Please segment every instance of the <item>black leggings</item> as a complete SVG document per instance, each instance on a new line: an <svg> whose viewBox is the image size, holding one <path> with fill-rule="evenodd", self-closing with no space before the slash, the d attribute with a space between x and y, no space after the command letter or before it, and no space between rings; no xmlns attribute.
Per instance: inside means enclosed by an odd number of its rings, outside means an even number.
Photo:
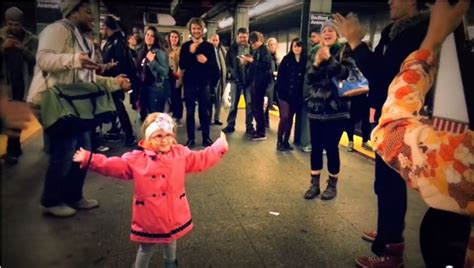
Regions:
<svg viewBox="0 0 474 268"><path fill-rule="evenodd" d="M448 265L455 267L463 267L471 226L470 225L469 217L455 213L429 208L424 217L420 229L420 244L422 253L425 263L428 268L437 267L445 267Z"/></svg>
<svg viewBox="0 0 474 268"><path fill-rule="evenodd" d="M293 119L295 112L295 106L284 100L280 99L279 98L279 103L280 121L278 127L278 141L281 141L288 142L290 134L291 134L291 130L293 123Z"/></svg>
<svg viewBox="0 0 474 268"><path fill-rule="evenodd" d="M327 158L328 172L333 175L337 175L340 170L340 161L338 145L343 132L346 120L333 120L327 121L311 120L310 118L310 132L312 149L311 154L311 170L316 171L322 169L323 160L322 157L324 148L326 150Z"/></svg>

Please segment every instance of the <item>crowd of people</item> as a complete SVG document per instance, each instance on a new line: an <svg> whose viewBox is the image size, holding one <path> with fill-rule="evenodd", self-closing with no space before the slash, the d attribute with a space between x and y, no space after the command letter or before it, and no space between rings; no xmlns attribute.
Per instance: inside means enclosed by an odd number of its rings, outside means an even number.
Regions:
<svg viewBox="0 0 474 268"><path fill-rule="evenodd" d="M91 209L99 207L99 201L84 197L83 189L87 168L108 176L135 180L131 240L140 243L134 267L147 267L156 244L165 244L165 265L176 268L176 240L191 230L192 220L184 189L185 174L213 167L229 149L225 136L235 132L239 101L244 95L246 136L252 141L264 141L269 123L269 110L278 107L279 115L276 150L281 152L294 150L289 138L305 152L310 152L310 185L303 198L329 200L336 198L341 164L338 145L344 130L349 134L348 152L354 150L354 125L361 121L362 147L372 150L368 142L373 126L372 141L376 153L374 190L377 196L377 229L363 231L363 237L372 243L372 250L376 257L356 257L356 264L361 267L403 267L405 214L407 210L407 184L419 191L430 207L425 216L421 241L425 263L430 267L440 264L469 267L474 264L473 235L469 238L473 216L474 188L472 179L473 153L473 130L458 134L437 131L420 119L419 112L426 94L433 83L438 53L444 40L459 24L470 3L464 0L454 4L439 0L428 11L425 1L389 1L391 23L382 30L380 41L373 50L362 40L366 33L357 16L336 13L316 31L310 32L311 48L298 37L292 39L287 54L280 58L277 54L278 41L272 37L266 39L261 32L238 28L233 44L228 49L221 45L219 35L213 32L205 41L205 22L199 18L191 18L188 24L190 38L183 38L178 31L170 31L165 38L154 26L148 26L142 34L137 28L127 36L117 20L109 16L101 23L99 39L93 37L94 19L89 1L67 0L59 3L63 19L48 25L37 37L22 26L24 12L13 6L5 12L6 26L1 30L2 54L2 132L8 135L6 162L12 165L17 163L21 153L20 132L35 115L41 123L41 93L57 83L96 82L111 92L117 112L107 133L101 133L102 126L69 135L59 136L45 133L49 156L41 203L44 212L57 217L74 216L79 209ZM336 82L348 78L350 66L355 63L370 83L370 93L352 97L343 97L338 94ZM119 157L106 157L100 154L108 149L100 140L121 141L124 132L126 146L141 148ZM124 102L127 93L143 124L139 143ZM441 232L435 225L441 222L454 225L456 230L438 241L426 232ZM229 82L231 102L226 121L221 123L223 91ZM152 193L155 187L167 188L162 194L171 200L173 207L159 202ZM196 145L196 104L204 150L192 151ZM187 143L178 146L175 137L176 127L186 127ZM324 154L327 159L327 180L324 192L320 188ZM211 137L210 125L224 125L221 136L214 142ZM169 178L167 185L150 184L148 178ZM174 220L161 219L164 211ZM294 117L299 127L293 131Z"/></svg>

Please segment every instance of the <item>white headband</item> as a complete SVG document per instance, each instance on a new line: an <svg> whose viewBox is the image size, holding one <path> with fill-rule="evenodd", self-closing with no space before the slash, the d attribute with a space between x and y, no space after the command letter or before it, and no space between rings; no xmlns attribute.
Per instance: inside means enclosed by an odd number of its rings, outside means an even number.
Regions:
<svg viewBox="0 0 474 268"><path fill-rule="evenodd" d="M174 124L173 120L169 115L165 113L162 113L146 128L145 132L145 136L146 140L148 140L152 134L158 130L161 130L165 132L172 133L173 133L173 128Z"/></svg>

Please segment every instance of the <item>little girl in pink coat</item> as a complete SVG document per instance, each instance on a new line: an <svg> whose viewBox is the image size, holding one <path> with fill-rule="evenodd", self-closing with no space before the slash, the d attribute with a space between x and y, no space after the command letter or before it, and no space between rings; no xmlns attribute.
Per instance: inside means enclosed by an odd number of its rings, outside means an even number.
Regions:
<svg viewBox="0 0 474 268"><path fill-rule="evenodd" d="M192 172L200 172L208 169L215 165L229 149L224 133L209 147L200 151L193 151L177 143L175 137L175 125L171 117L164 113L153 113L148 115L142 127L143 138L138 145L144 149L126 153L120 157L107 157L101 154L94 154L81 148L74 155L73 160L80 163L82 168L89 168L101 174L127 180L133 180L134 184L133 208L131 230L131 240L140 243L134 267L147 267L154 250L156 244L164 244L165 267L176 267L176 240L189 232L193 227L191 214L185 191L185 174Z"/></svg>

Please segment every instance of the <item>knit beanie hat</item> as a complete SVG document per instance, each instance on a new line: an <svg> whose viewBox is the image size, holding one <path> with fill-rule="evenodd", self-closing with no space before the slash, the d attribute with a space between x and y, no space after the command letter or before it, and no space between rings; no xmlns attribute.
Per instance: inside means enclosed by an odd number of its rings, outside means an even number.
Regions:
<svg viewBox="0 0 474 268"><path fill-rule="evenodd" d="M321 27L320 32L321 33L323 32L324 28L329 27L334 28L336 32L339 37L339 33L337 28L333 21L330 19L328 20L327 20L323 23Z"/></svg>
<svg viewBox="0 0 474 268"><path fill-rule="evenodd" d="M23 20L23 11L16 7L9 7L5 12L5 20L8 21L13 21L22 22Z"/></svg>
<svg viewBox="0 0 474 268"><path fill-rule="evenodd" d="M60 0L59 5L60 10L64 18L66 18L81 2L81 0Z"/></svg>
<svg viewBox="0 0 474 268"><path fill-rule="evenodd" d="M104 21L105 26L110 29L112 30L116 30L119 29L119 26L116 20L111 16L107 16Z"/></svg>

